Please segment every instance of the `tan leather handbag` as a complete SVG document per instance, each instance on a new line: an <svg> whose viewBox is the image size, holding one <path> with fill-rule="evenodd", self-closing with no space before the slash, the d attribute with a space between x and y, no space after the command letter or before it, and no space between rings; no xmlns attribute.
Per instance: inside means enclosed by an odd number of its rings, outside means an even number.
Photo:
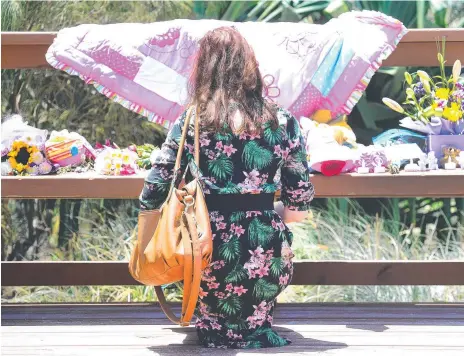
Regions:
<svg viewBox="0 0 464 356"><path fill-rule="evenodd" d="M190 107L185 121L175 164L173 181L167 199L160 209L140 212L138 220L138 235L129 265L129 270L134 279L146 285L155 286L155 290L162 309L170 320L179 325L188 326L193 315L198 298L202 271L210 263L212 255L212 232L207 208L200 183L197 178L182 187L175 187L189 125L194 107ZM175 316L166 302L161 286L183 280L183 290L182 312L180 317ZM199 167L199 117L195 114L195 134L194 151L195 163Z"/></svg>

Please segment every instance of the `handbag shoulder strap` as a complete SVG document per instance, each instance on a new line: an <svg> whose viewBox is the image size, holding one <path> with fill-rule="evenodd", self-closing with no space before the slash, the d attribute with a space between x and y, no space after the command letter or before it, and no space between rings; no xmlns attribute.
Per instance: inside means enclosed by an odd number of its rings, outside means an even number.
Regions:
<svg viewBox="0 0 464 356"><path fill-rule="evenodd" d="M193 112L194 112L195 106L191 105L188 109L186 115L178 150L175 164L174 169L175 173L180 167L182 158L183 150L184 149L190 123ZM195 164L199 167L200 148L199 141L199 113L197 108L195 112L194 119L195 126L194 143L194 154Z"/></svg>
<svg viewBox="0 0 464 356"><path fill-rule="evenodd" d="M191 219L190 224L189 232L192 233L190 238L185 248L185 252L190 254L191 258L187 258L192 265L190 266L184 266L184 285L186 289L184 293L181 317L177 317L172 311L165 298L163 290L159 285L154 288L160 305L163 311L171 321L182 326L188 326L191 320L195 310L198 297L201 279L201 267L202 261L199 242L194 221ZM187 112L180 141L174 168L175 173L180 168L182 156L194 106L190 106ZM197 108L195 114L195 123L194 152L195 164L199 167L200 146L199 141L199 113Z"/></svg>

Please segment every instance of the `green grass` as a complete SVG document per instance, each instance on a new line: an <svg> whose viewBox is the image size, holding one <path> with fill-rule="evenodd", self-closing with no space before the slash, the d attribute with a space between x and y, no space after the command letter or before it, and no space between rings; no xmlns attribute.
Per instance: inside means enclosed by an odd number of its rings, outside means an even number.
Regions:
<svg viewBox="0 0 464 356"><path fill-rule="evenodd" d="M312 221L291 226L294 236L293 249L297 259L318 260L435 260L464 259L464 227L451 228L451 226L440 232L440 236L433 225L423 227L407 228L396 222L384 218L367 216L353 201L347 200L344 204L340 204L323 211L314 211ZM280 302L428 302L434 301L451 302L464 300L464 287L458 286L289 286L279 297ZM107 260L118 261L128 260L136 230L136 220L121 212L107 224L94 223L95 219L80 219L80 231L72 237L66 250L52 248L40 256L42 260L74 260L97 261ZM90 286L86 287L2 287L2 303L75 302L136 302L156 300L153 289L149 287L105 286ZM181 294L174 288L166 291L169 300L179 300Z"/></svg>

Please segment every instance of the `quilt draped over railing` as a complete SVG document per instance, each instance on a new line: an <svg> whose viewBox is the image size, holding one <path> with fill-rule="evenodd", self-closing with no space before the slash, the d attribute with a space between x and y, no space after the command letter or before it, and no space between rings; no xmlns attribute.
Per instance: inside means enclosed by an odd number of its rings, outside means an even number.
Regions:
<svg viewBox="0 0 464 356"><path fill-rule="evenodd" d="M79 76L88 83L94 85L100 93L154 122L169 127L181 113L188 99L187 86L199 41L208 30L223 26L234 26L246 39L254 49L265 83L264 96L290 110L296 117L309 116L316 110L323 109L330 110L333 117L349 113L361 96L372 76L384 60L394 49L406 31L401 22L378 12L364 11L346 13L322 25L299 23L261 23L257 22L237 23L213 20L177 20L147 24L127 23L104 25L88 24L61 30L46 54L47 61L54 67Z"/></svg>

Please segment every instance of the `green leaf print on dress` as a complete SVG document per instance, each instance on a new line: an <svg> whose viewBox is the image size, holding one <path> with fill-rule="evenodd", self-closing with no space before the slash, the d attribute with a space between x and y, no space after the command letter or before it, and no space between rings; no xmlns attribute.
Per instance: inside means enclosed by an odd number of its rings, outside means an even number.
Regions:
<svg viewBox="0 0 464 356"><path fill-rule="evenodd" d="M212 160L208 162L208 168L212 176L218 180L223 181L230 177L233 173L234 166L233 161L225 156L221 156L216 159Z"/></svg>
<svg viewBox="0 0 464 356"><path fill-rule="evenodd" d="M261 146L257 142L253 140L246 143L243 152L243 160L246 168L251 169L255 169L260 170L270 165L273 159L273 153L267 149Z"/></svg>
<svg viewBox="0 0 464 356"><path fill-rule="evenodd" d="M267 225L261 222L258 218L254 218L250 224L249 229L249 239L251 247L266 246L272 238L275 232L272 226Z"/></svg>
<svg viewBox="0 0 464 356"><path fill-rule="evenodd" d="M233 316L237 315L240 311L242 305L241 298L235 295L231 295L227 297L222 299L218 299L218 306L221 312L224 314L229 316Z"/></svg>
<svg viewBox="0 0 464 356"><path fill-rule="evenodd" d="M227 205L232 195L245 194L251 200L255 194L269 193L273 195L281 186L281 199L285 206L292 210L307 210L314 193L309 177L304 141L300 133L297 120L285 110L277 109L278 128L274 129L268 124L264 124L262 132L234 135L229 128L222 132L200 132L200 165L193 175L201 176L205 195L220 195L220 201L224 201L224 210L219 206L209 212L213 237L213 251L211 264L203 270L196 314L198 318L195 325L200 342L204 347L244 349L284 346L291 343L272 330L273 314L275 299L290 283L293 275L292 253L291 248L292 234L274 210L248 210L246 205L234 212L230 212ZM159 209L167 198L171 181L185 115L181 116L168 135L146 179L140 201L142 209ZM187 136L178 177L184 177L187 183L189 178L185 171L188 166L192 167L194 142L193 125Z"/></svg>
<svg viewBox="0 0 464 356"><path fill-rule="evenodd" d="M237 236L233 236L226 242L224 242L220 248L219 252L219 256L227 262L230 263L238 261L241 255L241 251L239 239Z"/></svg>

